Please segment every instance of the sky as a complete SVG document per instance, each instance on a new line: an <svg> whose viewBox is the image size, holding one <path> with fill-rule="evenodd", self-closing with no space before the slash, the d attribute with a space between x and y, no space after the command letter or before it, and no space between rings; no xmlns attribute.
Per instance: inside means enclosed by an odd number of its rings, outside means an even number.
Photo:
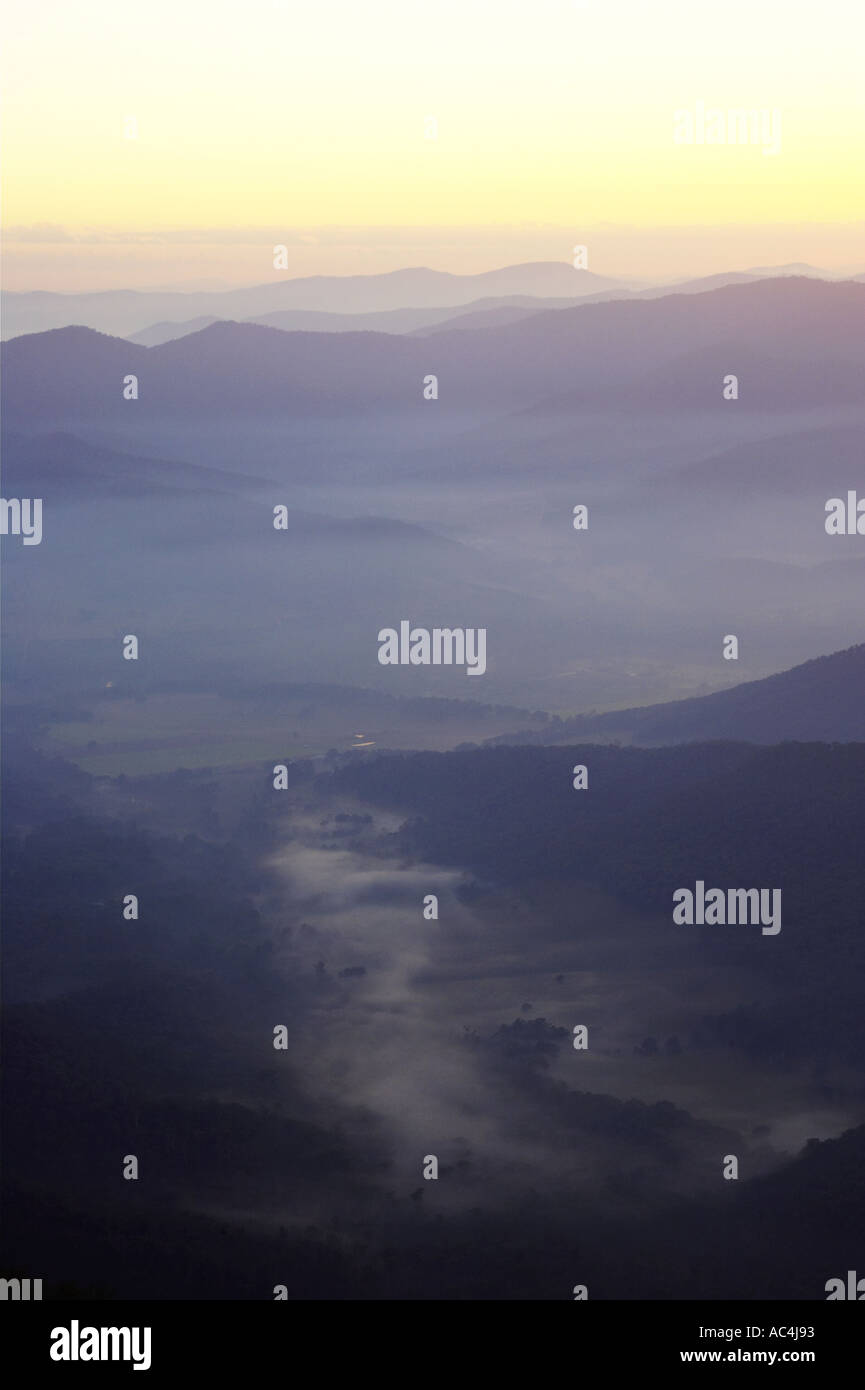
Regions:
<svg viewBox="0 0 865 1390"><path fill-rule="evenodd" d="M859 0L728 0L722 6L691 0L438 0L434 6L415 0L325 0L312 4L295 0L151 0L139 9L107 0L14 0L2 20L4 285L10 289L67 289L252 283L272 275L273 244L289 246L289 274L366 273L422 263L463 274L521 260L570 258L575 243L588 246L588 267L604 274L654 278L805 260L836 271L865 269L865 87L861 80L865 9ZM705 111L764 111L774 137L722 144L674 138L684 111L696 122L700 103Z"/></svg>

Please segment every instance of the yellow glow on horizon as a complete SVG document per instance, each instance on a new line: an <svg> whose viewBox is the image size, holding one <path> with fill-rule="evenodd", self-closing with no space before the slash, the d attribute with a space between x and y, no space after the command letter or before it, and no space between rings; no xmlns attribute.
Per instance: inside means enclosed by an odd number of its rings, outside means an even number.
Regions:
<svg viewBox="0 0 865 1390"><path fill-rule="evenodd" d="M3 226L26 231L44 224L109 240L159 231L256 227L546 225L708 226L851 222L863 217L865 113L860 72L865 16L860 0L826 0L818 9L803 0L729 0L720 8L688 0L448 0L378 0L361 7L352 0L218 2L153 0L140 9L107 0L43 0L37 7L18 0L4 21ZM781 149L768 157L758 145L678 145L673 141L674 111L706 107L776 110L781 118ZM437 139L424 138L427 116L438 120ZM127 117L137 121L137 139L124 138Z"/></svg>

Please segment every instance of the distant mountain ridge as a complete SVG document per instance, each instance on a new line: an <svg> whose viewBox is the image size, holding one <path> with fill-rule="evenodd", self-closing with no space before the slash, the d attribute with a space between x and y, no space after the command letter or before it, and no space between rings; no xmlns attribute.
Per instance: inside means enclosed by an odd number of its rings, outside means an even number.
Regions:
<svg viewBox="0 0 865 1390"><path fill-rule="evenodd" d="M598 736L611 740L628 739L637 745L659 745L720 740L772 744L788 741L807 742L865 742L865 642L833 654L822 656L764 679L747 682L719 692L651 706L579 716L557 722L555 732L533 731L515 741L544 744ZM504 737L493 742L508 743Z"/></svg>
<svg viewBox="0 0 865 1390"><path fill-rule="evenodd" d="M192 335L149 348L78 326L20 337L2 346L7 417L24 423L128 417L130 403L122 398L121 384L128 373L140 377L140 414L189 417L250 413L310 415L423 407L421 386L428 373L439 376L441 409L574 411L604 400L620 410L624 399L651 409L729 409L721 395L722 373L744 363L739 410L861 403L865 378L865 284L778 277L750 284L729 286L698 295L674 293L656 300L617 300L554 309L514 322L468 332L453 328L422 338L381 333L289 333L251 323L217 322Z"/></svg>
<svg viewBox="0 0 865 1390"><path fill-rule="evenodd" d="M418 266L379 274L284 278L276 271L272 281L241 288L204 290L116 290L75 293L3 291L0 295L4 339L76 324L151 345L195 331L217 320L261 322L292 331L362 331L410 332L433 326L465 310L476 312L513 305L542 310L555 300L653 299L673 293L694 294L733 284L748 284L761 279L800 276L832 282L844 277L861 281L865 273L842 277L803 263L725 272L640 287L633 281L576 268L565 262L543 261L512 265L485 272L461 275Z"/></svg>
<svg viewBox="0 0 865 1390"><path fill-rule="evenodd" d="M358 314L409 308L443 308L468 304L483 298L519 295L541 298L576 298L617 287L621 282L560 262L539 262L509 266L477 274L461 275L420 267L373 275L288 278L274 270L272 281L241 289L207 292L105 291L76 294L47 292L3 293L3 331L6 338L78 324L117 336L133 335L160 321L182 321L203 317L242 321L287 310Z"/></svg>
<svg viewBox="0 0 865 1390"><path fill-rule="evenodd" d="M304 309L289 309L256 316L242 321L292 332L363 332L368 331L398 334L430 332L476 314L498 314L501 321L510 321L555 307L571 307L580 302L580 298L544 299L526 295L512 295L486 298L461 305L421 308L415 307L360 313L338 313ZM199 331L213 323L223 321L209 315L186 321L158 323L129 336L129 340L147 346L154 346Z"/></svg>

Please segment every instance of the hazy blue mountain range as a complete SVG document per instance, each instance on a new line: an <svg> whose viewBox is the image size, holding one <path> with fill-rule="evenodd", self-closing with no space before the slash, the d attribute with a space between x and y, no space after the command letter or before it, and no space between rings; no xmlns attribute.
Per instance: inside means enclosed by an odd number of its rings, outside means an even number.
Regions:
<svg viewBox="0 0 865 1390"><path fill-rule="evenodd" d="M666 745L720 738L766 744L788 741L865 742L865 644L859 644L844 651L811 660L796 667L761 680L747 682L713 694L646 707L579 716L556 722L554 729L536 729L518 741L543 744L587 737L629 741L641 745ZM505 743L513 740L503 736L494 741Z"/></svg>
<svg viewBox="0 0 865 1390"><path fill-rule="evenodd" d="M289 309L251 317L244 321L289 331L320 332L351 332L370 331L392 333L425 333L435 331L439 326L469 327L478 319L478 326L484 326L484 315L495 315L495 322L509 322L549 308L573 306L582 298L596 299L594 295L570 298L544 299L523 294L485 298L466 305L460 304L446 307L400 308L373 312L343 313L301 309ZM129 336L129 340L147 346L154 346L199 330L218 320L214 317L204 316L185 322L161 322Z"/></svg>
<svg viewBox="0 0 865 1390"><path fill-rule="evenodd" d="M471 275L456 275L423 267L367 276L323 276L288 278L275 271L273 281L240 289L196 291L120 290L75 293L3 291L1 296L4 338L77 324L151 345L194 331L216 320L263 322L292 331L417 331L459 314L461 310L516 306L545 308L544 300L654 298L676 293L698 293L729 284L742 284L769 277L799 275L831 280L841 278L804 264L758 268L645 286L575 268L564 262L537 262Z"/></svg>
<svg viewBox="0 0 865 1390"><path fill-rule="evenodd" d="M530 407L547 412L582 410L598 403L646 409L729 408L720 395L723 376L740 367L739 411L861 404L865 367L865 337L861 330L865 291L858 283L779 278L691 295L671 294L659 300L592 304L535 314L522 321L468 333L452 329L422 340L375 333L286 333L250 323L215 323L189 336L148 348L77 326L24 336L2 346L8 420L130 419L130 409L145 417L257 413L306 415L423 407L422 382L430 372L440 379L438 410ZM129 372L140 377L140 401L132 405L122 397L122 381Z"/></svg>
<svg viewBox="0 0 865 1390"><path fill-rule="evenodd" d="M36 660L42 681L96 682L111 632L134 612L153 615L161 666L177 660L184 678L207 680L239 651L255 679L319 680L410 696L447 696L576 715L591 709L636 708L761 678L861 640L862 537L825 534L825 501L862 485L863 284L782 276L693 294L565 307L485 330L446 329L428 338L379 333L294 333L247 323L214 323L199 332L150 348L76 326L17 338L2 347L7 476L21 496L44 496L46 542L38 552L6 543L8 589L17 596L8 627L8 671ZM404 618L421 625L487 627L490 659L481 684L445 668L383 668L376 660L376 632ZM47 592L54 592L55 638L31 642ZM107 574L102 624L80 620ZM739 664L721 660L721 637L732 631L742 640ZM724 401L721 382L728 371L739 374L740 399ZM589 528L577 533L571 523L575 503L589 506ZM139 399L122 399L128 374L138 376ZM439 399L423 399L427 375L438 375ZM275 505L287 507L287 531L273 530Z"/></svg>
<svg viewBox="0 0 865 1390"><path fill-rule="evenodd" d="M622 284L605 291L585 293L585 286L575 298L544 299L538 296L512 295L484 298L468 304L460 302L444 307L402 308L371 312L327 312L310 309L289 309L249 317L244 320L290 331L312 331L335 332L370 331L427 335L451 328L468 329L483 328L516 321L551 308L574 307L578 302L596 303L614 299L660 298L672 293L701 293L732 284L746 284L773 275L812 274L819 278L829 278L807 266L798 271L791 267L762 273L732 272L640 289ZM126 336L132 341L151 346L198 331L218 319L211 315L184 321L165 321Z"/></svg>
<svg viewBox="0 0 865 1390"><path fill-rule="evenodd" d="M536 262L466 276L419 267L372 275L291 278L276 270L268 282L248 288L202 292L141 291L103 291L74 294L47 292L7 292L3 298L4 336L9 337L79 323L107 333L126 335L138 332L161 320L185 321L203 316L235 320L287 310L330 312L338 314L380 312L393 309L444 307L470 303L482 298L518 295L546 298L571 298L615 287L619 282L561 262ZM271 259L269 248L262 248L267 260Z"/></svg>
<svg viewBox="0 0 865 1390"><path fill-rule="evenodd" d="M224 295L72 297L82 317L3 344L4 495L42 501L42 543L3 536L4 1261L46 1280L46 1296L266 1298L283 1282L292 1298L567 1298L580 1279L596 1298L823 1298L826 1279L856 1267L865 1129L862 900L865 832L865 536L826 534L825 499L863 490L864 284L788 266L645 290L531 265L468 278L416 271L268 285ZM379 662L380 630L402 624L485 629L487 670ZM673 892L699 883L782 895L777 935L750 923L680 925L672 916ZM63 297L22 297L49 325ZM143 1182L122 1183L120 1157L141 1154ZM442 1181L424 1182L421 1164L434 1152ZM738 1182L723 1181L728 1154L740 1161ZM728 373L739 377L738 401L721 393ZM125 660L126 633L139 639L138 660ZM141 921L121 915L134 891Z"/></svg>

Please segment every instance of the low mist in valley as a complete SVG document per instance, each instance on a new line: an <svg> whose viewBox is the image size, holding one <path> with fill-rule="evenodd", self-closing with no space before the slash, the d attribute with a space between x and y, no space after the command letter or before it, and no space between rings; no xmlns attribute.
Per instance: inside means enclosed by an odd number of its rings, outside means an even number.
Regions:
<svg viewBox="0 0 865 1390"><path fill-rule="evenodd" d="M782 276L658 294L587 280L572 297L560 268L510 267L485 288L414 271L396 285L319 286L320 300L236 291L236 322L203 292L181 323L170 297L78 296L81 322L54 322L58 304L18 295L5 359L4 497L42 498L41 542L4 535L5 1264L43 1276L50 1296L268 1299L279 1283L296 1299L567 1299L580 1282L597 1298L822 1298L826 1278L855 1265L865 1133L861 1019L865 552L854 500L864 496L862 282ZM677 924L672 894L696 884L782 890L783 926ZM381 663L381 630L485 629L486 666ZM854 495L850 534L828 534L826 502ZM121 1180L123 1155L140 1156L140 1181ZM739 373L739 397L724 397L725 374Z"/></svg>

